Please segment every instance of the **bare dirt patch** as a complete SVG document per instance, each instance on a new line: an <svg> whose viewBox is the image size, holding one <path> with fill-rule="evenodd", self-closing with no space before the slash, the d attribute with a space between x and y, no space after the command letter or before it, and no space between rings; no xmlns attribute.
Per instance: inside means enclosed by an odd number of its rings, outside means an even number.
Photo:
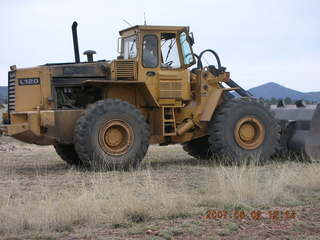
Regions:
<svg viewBox="0 0 320 240"><path fill-rule="evenodd" d="M187 155L180 146L159 147L155 146L150 147L149 152L140 169L133 172L89 172L69 167L57 156L52 147L42 147L24 144L2 136L0 142L16 146L16 151L0 151L0 237L6 239L157 239L315 239L320 235L320 189L319 164L307 164L287 162L273 162L262 167L252 165L239 167L223 167L209 161L199 161ZM288 211L297 213L294 218L273 218L264 216L258 220L251 219L250 213L257 210L265 211ZM204 219L206 213L209 209L227 211L231 217L235 211L244 211L247 215L242 218L224 218ZM29 150L20 151L24 148Z"/></svg>

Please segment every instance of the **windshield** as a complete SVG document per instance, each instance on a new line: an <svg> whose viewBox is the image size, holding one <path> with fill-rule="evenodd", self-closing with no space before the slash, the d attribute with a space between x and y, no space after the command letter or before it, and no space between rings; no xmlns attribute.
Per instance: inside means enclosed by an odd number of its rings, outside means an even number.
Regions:
<svg viewBox="0 0 320 240"><path fill-rule="evenodd" d="M132 35L134 36L127 37L123 39L122 54L120 55L122 55L124 59L131 59L136 57L137 55L137 50L136 43L137 37L136 35Z"/></svg>
<svg viewBox="0 0 320 240"><path fill-rule="evenodd" d="M176 39L176 34L174 33L161 33L161 61L162 59L161 67L170 68L180 68L181 64L180 65L179 54Z"/></svg>
<svg viewBox="0 0 320 240"><path fill-rule="evenodd" d="M180 42L182 50L182 52L184 60L184 64L187 65L188 65L194 62L194 58L192 52L189 42L187 40L187 36L185 32L182 32L180 35Z"/></svg>

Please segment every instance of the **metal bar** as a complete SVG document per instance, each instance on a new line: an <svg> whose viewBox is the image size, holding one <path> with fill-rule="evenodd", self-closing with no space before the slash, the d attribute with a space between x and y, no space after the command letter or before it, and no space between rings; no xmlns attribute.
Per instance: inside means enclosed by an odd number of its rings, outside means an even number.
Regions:
<svg viewBox="0 0 320 240"><path fill-rule="evenodd" d="M250 97L253 95L251 94L247 91L245 90L241 87L235 82L231 79L228 80L230 81L225 82L229 87L234 88L240 88L234 91L237 92L240 96L245 97Z"/></svg>

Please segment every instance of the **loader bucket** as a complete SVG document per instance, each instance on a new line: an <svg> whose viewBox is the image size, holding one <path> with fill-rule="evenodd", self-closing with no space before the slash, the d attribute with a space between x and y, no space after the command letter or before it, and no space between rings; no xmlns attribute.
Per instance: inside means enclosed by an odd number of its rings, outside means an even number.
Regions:
<svg viewBox="0 0 320 240"><path fill-rule="evenodd" d="M310 130L307 136L305 150L310 159L314 161L319 161L320 159L320 104L318 104L313 116L311 123Z"/></svg>
<svg viewBox="0 0 320 240"><path fill-rule="evenodd" d="M306 153L308 157L315 159L315 158L319 158L320 142L320 112L319 105L307 105L303 104L299 101L294 105L288 105L280 104L271 106L271 111L279 122L281 127L280 152L283 153L291 152L300 154L301 153Z"/></svg>

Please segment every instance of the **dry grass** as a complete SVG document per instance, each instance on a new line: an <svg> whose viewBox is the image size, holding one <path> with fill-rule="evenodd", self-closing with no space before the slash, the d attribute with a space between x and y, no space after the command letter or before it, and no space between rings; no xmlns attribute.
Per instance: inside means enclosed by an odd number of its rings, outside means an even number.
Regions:
<svg viewBox="0 0 320 240"><path fill-rule="evenodd" d="M49 186L43 181L39 180L38 190L22 193L19 189L19 182L13 180L8 188L12 189L5 198L2 197L0 212L0 231L4 233L9 232L21 232L25 230L50 231L59 231L76 224L90 224L94 225L100 223L125 224L129 222L142 222L151 218L172 217L189 214L192 203L192 199L188 196L182 193L178 194L172 189L168 188L167 183L162 183L152 180L149 171L139 173L140 177L134 174L130 175L124 180L116 176L112 177L112 181L105 182L105 178L97 176L91 178L89 183L85 181L82 182L70 190L51 191ZM67 178L72 179L72 175ZM73 174L72 170L69 174Z"/></svg>
<svg viewBox="0 0 320 240"><path fill-rule="evenodd" d="M208 188L203 198L203 201L210 205L220 203L224 206L234 207L232 208L241 207L253 208L256 207L265 207L283 204L288 204L296 200L294 195L288 190L288 186L295 184L298 177L296 169L302 167L296 164L273 164L262 167L254 164L248 164L250 165L234 166L229 167L221 166L211 170L211 174L208 174L210 182L207 184ZM305 186L304 177L308 176L310 169L306 168L304 172L299 172L299 183ZM316 167L320 170L319 166ZM318 181L319 184L320 179Z"/></svg>
<svg viewBox="0 0 320 240"><path fill-rule="evenodd" d="M249 165L227 167L208 164L203 166L196 164L182 152L178 145L170 148L152 147L146 161L145 167L135 172L107 172L103 173L83 172L73 169L69 169L62 163L57 158L51 149L45 148L39 151L37 155L46 159L52 163L35 162L32 166L35 170L27 173L28 165L21 169L17 169L14 161L13 167L9 167L11 157L17 158L16 155L3 154L6 158L6 166L2 166L1 174L4 183L0 187L0 233L8 235L22 233L28 231L37 232L68 231L74 227L82 225L91 226L98 224L109 224L115 226L124 226L132 223L143 222L152 219L180 217L190 215L201 215L210 207L222 208L239 207L250 208L297 205L313 203L319 205L320 199L314 196L319 196L320 190L320 164L284 163L274 163L261 167L253 164ZM155 159L167 157L168 150L180 153L181 163L168 164L151 163ZM24 158L34 158L35 152L25 153ZM28 164L21 160L20 164ZM55 168L51 172L50 167Z"/></svg>

